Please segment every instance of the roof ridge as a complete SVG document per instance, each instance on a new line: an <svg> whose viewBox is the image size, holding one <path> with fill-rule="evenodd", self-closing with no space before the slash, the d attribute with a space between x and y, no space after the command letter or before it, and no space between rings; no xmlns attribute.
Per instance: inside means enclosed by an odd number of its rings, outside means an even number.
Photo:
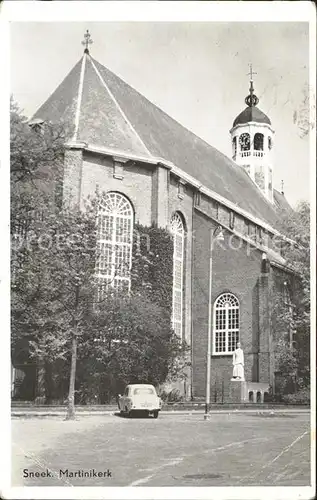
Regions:
<svg viewBox="0 0 317 500"><path fill-rule="evenodd" d="M82 62L80 76L78 90L76 111L74 123L75 128L74 131L73 140L77 141L78 129L79 128L80 112L82 99L83 89L84 79L86 64L86 54L85 52L82 58Z"/></svg>
<svg viewBox="0 0 317 500"><path fill-rule="evenodd" d="M134 133L145 150L150 156L153 156L137 132L124 112L116 99L106 83L105 82L102 76L94 63L93 59L89 54L89 58L93 68L98 76L109 95L125 121Z"/></svg>

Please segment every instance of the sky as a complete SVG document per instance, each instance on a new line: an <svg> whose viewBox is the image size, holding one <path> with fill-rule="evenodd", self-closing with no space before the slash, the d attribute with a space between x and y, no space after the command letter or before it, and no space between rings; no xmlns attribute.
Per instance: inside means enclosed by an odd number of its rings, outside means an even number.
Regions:
<svg viewBox="0 0 317 500"><path fill-rule="evenodd" d="M12 22L11 27L11 92L26 116L30 117L57 87L82 56L83 50L81 43L85 32L88 28L94 43L90 47L91 55L179 122L216 148L231 157L230 129L234 119L245 107L244 99L248 95L249 83L249 63L253 64L255 93L260 99L258 107L269 116L275 130L274 151L274 187L280 191L283 179L285 196L294 207L299 200L309 199L309 136L303 137L297 119L309 108L305 101L305 93L309 85L309 44L308 23L299 22L71 22Z"/></svg>

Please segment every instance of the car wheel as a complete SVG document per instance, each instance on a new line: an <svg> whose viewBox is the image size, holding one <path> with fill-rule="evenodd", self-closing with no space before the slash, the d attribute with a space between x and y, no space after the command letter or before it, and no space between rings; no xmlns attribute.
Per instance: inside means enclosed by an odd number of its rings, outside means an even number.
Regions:
<svg viewBox="0 0 317 500"><path fill-rule="evenodd" d="M154 411L153 414L153 418L156 418L154 419L158 418L159 411L158 413L158 411Z"/></svg>

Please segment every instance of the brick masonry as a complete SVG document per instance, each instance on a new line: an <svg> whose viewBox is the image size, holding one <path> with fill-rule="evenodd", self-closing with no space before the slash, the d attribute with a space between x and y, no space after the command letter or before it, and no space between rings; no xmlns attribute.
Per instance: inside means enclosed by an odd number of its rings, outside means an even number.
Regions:
<svg viewBox="0 0 317 500"><path fill-rule="evenodd" d="M112 158L99 155L90 155L84 155L81 188L81 201L83 206L84 201L89 196L94 196L97 190L99 193L111 191L116 191L125 195L131 202L134 208L135 214L135 221L143 225L151 225L152 220L151 211L152 189L152 183L153 167L130 162L123 165L122 178L117 178L114 174L114 161Z"/></svg>
<svg viewBox="0 0 317 500"><path fill-rule="evenodd" d="M228 399L233 403L240 403L244 401L245 400L244 393L245 391L243 390L246 384L245 382L233 381L232 380L229 384Z"/></svg>
<svg viewBox="0 0 317 500"><path fill-rule="evenodd" d="M63 192L63 200L65 205L79 205L81 198L82 174L83 154L82 149L78 148L74 149L66 149L64 159L64 169Z"/></svg>
<svg viewBox="0 0 317 500"><path fill-rule="evenodd" d="M261 278L261 271L262 255L260 251L250 248L240 240L225 233L225 240L222 244L215 243L213 253L212 296L212 305L221 293L230 292L236 296L240 303L240 337L245 358L245 376L247 380L256 382L261 381L266 382L268 377L268 355L267 351L269 330L268 312L265 291L266 279ZM205 394L208 315L209 282L210 230L217 226L205 215L195 210L193 221L194 227L193 272L194 277L193 284L193 395L201 398ZM218 401L218 394L228 393L229 382L232 375L232 355L213 355L211 363L211 401Z"/></svg>
<svg viewBox="0 0 317 500"><path fill-rule="evenodd" d="M168 227L172 215L176 210L182 215L186 229L184 279L184 321L183 325L184 337L192 349L192 368L185 390L187 396L200 397L205 396L209 282L210 231L216 227L217 221L227 226L234 223L240 232L245 232L248 225L241 217L234 217L227 208L203 196L199 197L201 206L194 209L194 200L197 200L197 192L189 185L182 183L165 167L129 161L103 155L83 152L79 148L66 151L65 162L64 192L71 200L84 206L84 200L98 192L116 191L120 192L129 198L135 210L135 220L144 225L155 223L162 227ZM215 244L213 255L212 290L212 304L222 292L232 292L240 301L240 337L245 357L245 378L251 382L272 382L272 342L269 317L270 290L273 272L272 267L266 275L261 272L262 254L259 250L251 247L226 230L224 243ZM232 376L232 355L213 355L211 363L211 402L222 402L231 398L230 380ZM178 387L184 387L183 381Z"/></svg>

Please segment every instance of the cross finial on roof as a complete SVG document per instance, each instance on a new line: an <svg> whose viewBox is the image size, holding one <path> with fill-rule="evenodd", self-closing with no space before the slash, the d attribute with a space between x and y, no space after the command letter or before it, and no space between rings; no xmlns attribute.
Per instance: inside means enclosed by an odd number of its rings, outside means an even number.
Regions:
<svg viewBox="0 0 317 500"><path fill-rule="evenodd" d="M259 101L258 97L254 94L253 79L253 75L258 74L255 72L253 72L252 67L252 63L250 63L249 66L249 73L246 75L250 76L250 87L249 92L250 92L249 96L247 96L245 100L246 104L250 107L255 106L257 105Z"/></svg>
<svg viewBox="0 0 317 500"><path fill-rule="evenodd" d="M88 29L87 30L84 36L84 40L81 42L83 46L84 44L85 46L84 54L85 53L89 54L88 46L93 43L93 41L89 32Z"/></svg>
<svg viewBox="0 0 317 500"><path fill-rule="evenodd" d="M252 67L252 63L250 63L249 66L249 73L246 75L250 76L250 81L253 81L253 75L255 75L258 73L254 72L253 73Z"/></svg>
<svg viewBox="0 0 317 500"><path fill-rule="evenodd" d="M285 181L281 180L281 194L285 195L284 194L284 182Z"/></svg>

